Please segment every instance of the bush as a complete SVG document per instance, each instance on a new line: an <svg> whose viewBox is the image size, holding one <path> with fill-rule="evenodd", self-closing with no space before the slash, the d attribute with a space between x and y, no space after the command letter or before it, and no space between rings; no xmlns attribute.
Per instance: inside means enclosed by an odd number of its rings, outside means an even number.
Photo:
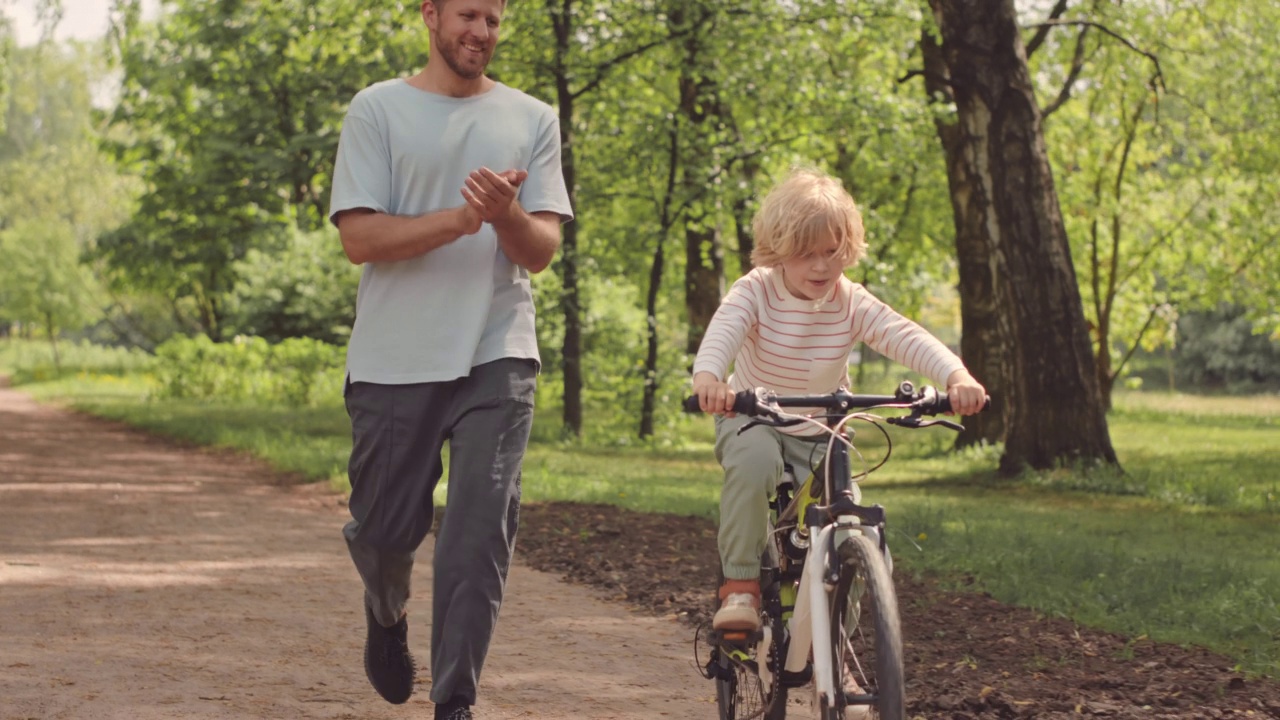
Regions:
<svg viewBox="0 0 1280 720"><path fill-rule="evenodd" d="M240 336L228 343L215 343L203 335L193 338L173 338L157 348L156 373L160 384L159 397L240 402L250 400L263 403L299 407L335 399L339 394L345 355L344 348L305 338L293 338L274 345L261 338ZM329 392L323 389L328 382Z"/></svg>
<svg viewBox="0 0 1280 720"><path fill-rule="evenodd" d="M141 350L96 345L87 341L70 342L59 341L56 363L52 344L47 341L11 339L0 341L0 373L9 372L15 385L20 385L79 375L120 376L149 369L153 359Z"/></svg>
<svg viewBox="0 0 1280 720"><path fill-rule="evenodd" d="M254 249L235 268L240 279L227 298L226 326L234 333L264 338L273 343L289 338L313 338L334 344L346 344L354 318L354 308L361 268L351 264L345 256L336 230L326 223L322 229L308 233L291 229L279 239L280 247L271 252Z"/></svg>
<svg viewBox="0 0 1280 720"><path fill-rule="evenodd" d="M1179 384L1199 388L1237 392L1248 392L1280 387L1280 344L1264 334L1255 333L1253 324L1246 316L1243 308L1224 305L1213 311L1187 314L1179 320L1175 370Z"/></svg>

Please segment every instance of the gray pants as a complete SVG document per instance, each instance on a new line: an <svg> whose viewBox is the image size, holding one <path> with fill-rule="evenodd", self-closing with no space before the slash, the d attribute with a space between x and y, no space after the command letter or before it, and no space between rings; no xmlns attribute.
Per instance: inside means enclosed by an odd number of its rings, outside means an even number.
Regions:
<svg viewBox="0 0 1280 720"><path fill-rule="evenodd" d="M516 537L520 496L520 468L532 422L536 367L532 360L502 359L473 368L470 376L447 382L404 385L350 383L345 401L352 424L353 447L349 463L351 521L342 528L350 553L364 584L367 601L379 623L390 627L402 616L410 593L410 577L416 551L433 524L433 490L443 473L442 447L449 443L449 480L445 514L436 534L433 571L431 661L433 702L443 703L458 695L475 704L478 680L496 624Z"/></svg>

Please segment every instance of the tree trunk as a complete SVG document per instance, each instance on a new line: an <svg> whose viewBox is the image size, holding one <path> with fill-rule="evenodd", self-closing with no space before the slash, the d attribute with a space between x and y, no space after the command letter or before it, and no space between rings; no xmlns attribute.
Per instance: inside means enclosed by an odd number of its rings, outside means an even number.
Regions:
<svg viewBox="0 0 1280 720"><path fill-rule="evenodd" d="M692 221L686 228L685 235L686 262L685 271L685 286L686 308L689 319L686 347L686 352L691 356L696 355L703 337L711 319L716 311L723 293L724 277L723 251L720 232L713 227L700 227Z"/></svg>
<svg viewBox="0 0 1280 720"><path fill-rule="evenodd" d="M990 199L982 194L982 185L976 180L980 167L957 122L943 120L940 115L935 124L945 156L955 230L962 326L961 355L970 371L985 385L992 400L991 409L964 420L965 430L957 437L956 448L1005 440L1008 382L1010 376L1010 329L998 303L1002 274L996 264L998 255L989 248L986 223L991 206ZM953 100L946 61L933 36L926 29L922 38L926 91L932 102L949 102Z"/></svg>
<svg viewBox="0 0 1280 720"><path fill-rule="evenodd" d="M57 330L52 313L45 312L46 331L51 344L55 371L55 375L60 378L61 376L61 369L60 354L57 341Z"/></svg>
<svg viewBox="0 0 1280 720"><path fill-rule="evenodd" d="M560 308L564 319L564 333L562 349L562 371L563 375L562 412L563 431L575 437L581 435L582 423L582 320L581 297L578 278L578 235L576 222L563 226L561 247L556 268L561 280ZM570 87L567 65L567 58L574 42L570 9L567 5L548 1L548 6L552 18L556 39L554 71L562 147L562 168L571 207L576 205L576 170L573 145L574 97Z"/></svg>
<svg viewBox="0 0 1280 720"><path fill-rule="evenodd" d="M673 223L673 207L676 189L676 180L680 156L679 116L673 113L669 132L668 163L666 185L659 220L659 231L656 237L656 244L651 265L646 301L646 329L647 351L644 369L644 380L639 435L641 439L651 437L654 433L660 337L658 330L658 303L665 267L665 246L668 234Z"/></svg>
<svg viewBox="0 0 1280 720"><path fill-rule="evenodd" d="M712 141L705 138L708 129L721 113L716 79L703 73L703 33L690 31L691 27L708 28L717 9L709 5L682 0L673 4L669 17L672 34L683 34L683 57L678 84L680 96L680 112L694 138L684 159L682 193L690 208L685 233L685 299L688 324L686 351L691 356L696 354L704 334L723 294L724 264L722 241L714 210L708 207L706 185L715 161L710 152Z"/></svg>
<svg viewBox="0 0 1280 720"><path fill-rule="evenodd" d="M745 275L753 266L751 258L754 247L754 237L752 227L752 214L749 195L745 193L739 193L732 202L732 213L734 218L737 243L737 256L739 264L739 275ZM741 177L745 187L754 187L758 169L758 164L753 157L743 161Z"/></svg>
<svg viewBox="0 0 1280 720"><path fill-rule="evenodd" d="M648 289L646 299L646 337L647 347L641 415L638 436L643 439L654 435L657 385L657 368L660 339L658 331L657 306L665 262L665 233L658 238L651 265Z"/></svg>
<svg viewBox="0 0 1280 720"><path fill-rule="evenodd" d="M1013 0L929 0L942 35L942 48L957 109L959 132L971 167L976 171L966 191L974 195L987 238L993 272L1006 275L992 290L1011 328L1012 374L1007 385L1005 453L1001 460L1001 471L1012 473L1027 467L1049 468L1072 462L1116 464L1103 410L1083 308L1043 138L1040 111L1033 92Z"/></svg>

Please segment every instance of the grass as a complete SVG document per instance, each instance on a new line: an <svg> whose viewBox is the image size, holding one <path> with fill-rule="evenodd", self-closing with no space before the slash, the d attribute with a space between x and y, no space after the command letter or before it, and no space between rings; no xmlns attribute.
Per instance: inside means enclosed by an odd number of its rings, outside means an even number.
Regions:
<svg viewBox="0 0 1280 720"><path fill-rule="evenodd" d="M15 384L37 383L88 375L99 377L122 377L143 370L151 359L142 351L100 347L86 342L59 341L55 360L54 345L46 341L11 339L0 339L0 375L9 376Z"/></svg>
<svg viewBox="0 0 1280 720"><path fill-rule="evenodd" d="M23 387L39 400L67 405L98 416L126 423L158 435L183 442L247 452L265 460L275 469L300 475L308 480L328 480L337 487L343 487L347 456L350 450L350 428L344 411L338 407L290 408L216 404L186 399L153 400L150 395L155 385L143 376L123 378L82 374L75 377Z"/></svg>
<svg viewBox="0 0 1280 720"><path fill-rule="evenodd" d="M889 489L880 499L894 511L899 540L895 545L895 561L911 571L931 574L960 586L970 578L1000 600L1131 636L1146 634L1161 641L1204 645L1236 657L1243 668L1273 675L1280 673L1277 655L1280 625L1280 567L1275 557L1276 517L1267 515L1169 511L1167 504L1133 498L1099 498L1084 494L1047 494L1042 489L1015 486L998 489L968 489L945 494Z"/></svg>
<svg viewBox="0 0 1280 720"><path fill-rule="evenodd" d="M952 436L944 431L893 431L894 459L863 486L866 499L888 507L897 572L921 573L988 592L1000 600L1123 634L1200 645L1228 654L1247 672L1280 677L1280 486L1280 398L1211 398L1155 393L1121 393L1108 423L1125 472L1056 470L1003 480L993 474L998 448L947 453ZM524 489L526 501L562 500L610 503L636 510L716 517L720 472L711 452L712 428L709 418L680 418L671 433L655 443L573 443L557 440L555 410L542 403L525 463ZM249 450L281 469L342 486L350 429L341 406L298 410L148 400L146 378L84 374L25 387L44 400L62 402L184 441ZM882 455L885 442L873 431L859 434L859 445L872 463Z"/></svg>

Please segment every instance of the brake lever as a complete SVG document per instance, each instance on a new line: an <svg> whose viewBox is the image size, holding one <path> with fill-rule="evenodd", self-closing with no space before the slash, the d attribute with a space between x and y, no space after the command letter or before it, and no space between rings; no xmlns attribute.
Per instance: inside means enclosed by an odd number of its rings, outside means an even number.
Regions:
<svg viewBox="0 0 1280 720"><path fill-rule="evenodd" d="M770 418L768 419L754 419L749 422L737 430L737 434L740 435L747 430L757 426L780 427L787 427L801 424L804 421L798 420Z"/></svg>
<svg viewBox="0 0 1280 720"><path fill-rule="evenodd" d="M964 431L964 426L949 420L939 419L924 420L920 415L912 415L904 417L892 417L884 419L887 423L913 429L919 429L929 427L935 425L940 425L955 431Z"/></svg>

